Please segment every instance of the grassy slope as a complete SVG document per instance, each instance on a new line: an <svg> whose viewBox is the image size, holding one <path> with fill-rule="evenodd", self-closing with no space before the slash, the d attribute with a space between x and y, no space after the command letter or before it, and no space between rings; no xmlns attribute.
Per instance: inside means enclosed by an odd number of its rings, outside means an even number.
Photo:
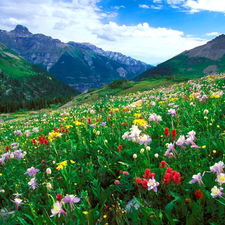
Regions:
<svg viewBox="0 0 225 225"><path fill-rule="evenodd" d="M186 55L179 54L171 59L170 59L165 62L160 64L156 67L148 70L143 73L134 79L136 81L156 75L164 76L179 75L177 74L190 78L201 77L207 74L203 73L204 69L211 65L216 65L217 67L217 72L224 72L225 70L225 57L224 55L221 59L217 61L202 57L194 57L190 58ZM216 73L214 72L209 71L209 75L211 73Z"/></svg>
<svg viewBox="0 0 225 225"><path fill-rule="evenodd" d="M0 69L5 72L4 73L9 75L14 78L20 78L20 77L36 75L32 68L32 65L27 62L27 61L17 54L9 49L5 46L2 44L0 44Z"/></svg>
<svg viewBox="0 0 225 225"><path fill-rule="evenodd" d="M138 91L143 92L141 91L146 91L157 88L161 87L165 87L173 84L178 82L180 81L175 81L163 79L159 79L161 80L148 80L137 82L129 82L129 88L118 87L114 89L110 88L109 86L105 86L99 89L93 91L89 93L83 93L75 97L74 99L63 106L61 108L71 107L75 105L83 104L84 103L88 103L96 101L100 98L102 97L106 97L110 95L126 95L130 93L134 93Z"/></svg>

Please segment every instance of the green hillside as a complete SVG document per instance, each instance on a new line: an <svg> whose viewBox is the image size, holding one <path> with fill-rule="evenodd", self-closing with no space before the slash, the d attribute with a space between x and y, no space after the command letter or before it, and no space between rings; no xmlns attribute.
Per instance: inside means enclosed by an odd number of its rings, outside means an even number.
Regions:
<svg viewBox="0 0 225 225"><path fill-rule="evenodd" d="M0 97L1 95L0 104L0 112L12 112L21 109L39 109L47 107L51 104L56 103L65 103L79 93L79 92L56 78L51 74L47 72L38 66L29 63L19 55L9 49L4 45L0 42L0 84L1 82L0 91Z"/></svg>

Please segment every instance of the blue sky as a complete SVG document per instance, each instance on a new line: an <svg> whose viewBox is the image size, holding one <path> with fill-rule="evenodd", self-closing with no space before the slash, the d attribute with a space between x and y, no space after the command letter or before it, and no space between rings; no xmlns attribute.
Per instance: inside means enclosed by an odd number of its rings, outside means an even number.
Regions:
<svg viewBox="0 0 225 225"><path fill-rule="evenodd" d="M79 42L88 42L106 50L119 52L150 64L155 64L166 60L184 51L203 44L221 34L225 33L225 0L37 0L0 0L0 29L9 31L14 29L17 24L25 25L32 33L41 33L59 39L64 42L72 41Z"/></svg>

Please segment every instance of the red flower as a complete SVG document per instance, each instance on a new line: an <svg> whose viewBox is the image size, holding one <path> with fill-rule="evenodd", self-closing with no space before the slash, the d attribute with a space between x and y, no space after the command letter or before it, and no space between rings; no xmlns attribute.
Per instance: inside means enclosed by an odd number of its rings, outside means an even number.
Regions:
<svg viewBox="0 0 225 225"><path fill-rule="evenodd" d="M61 194L57 194L56 201L59 201L59 203L62 199Z"/></svg>
<svg viewBox="0 0 225 225"><path fill-rule="evenodd" d="M164 133L166 138L167 137L170 135L168 127L167 129L166 127Z"/></svg>
<svg viewBox="0 0 225 225"><path fill-rule="evenodd" d="M142 176L147 179L153 179L151 178L155 177L155 173L151 173L150 170L151 169L146 169L145 172L146 173Z"/></svg>
<svg viewBox="0 0 225 225"><path fill-rule="evenodd" d="M201 199L203 196L203 195L200 191L200 189L196 191L195 194L195 195L197 199Z"/></svg>
<svg viewBox="0 0 225 225"><path fill-rule="evenodd" d="M165 161L161 161L161 163L160 167L163 168L167 167L166 164L166 162Z"/></svg>
<svg viewBox="0 0 225 225"><path fill-rule="evenodd" d="M128 123L124 124L127 126L128 126Z"/></svg>
<svg viewBox="0 0 225 225"><path fill-rule="evenodd" d="M107 121L110 121L110 118L107 118Z"/></svg>
<svg viewBox="0 0 225 225"><path fill-rule="evenodd" d="M69 131L66 127L65 133L67 134Z"/></svg>
<svg viewBox="0 0 225 225"><path fill-rule="evenodd" d="M136 177L136 181L135 181L137 185L141 185L142 183L142 179L138 177L137 179Z"/></svg>
<svg viewBox="0 0 225 225"><path fill-rule="evenodd" d="M119 145L118 148L119 152L122 152L122 145Z"/></svg>
<svg viewBox="0 0 225 225"><path fill-rule="evenodd" d="M173 141L174 140L175 140L177 135L176 132L175 128L174 130L173 128L171 136Z"/></svg>
<svg viewBox="0 0 225 225"><path fill-rule="evenodd" d="M57 128L56 127L52 128L54 129L55 132Z"/></svg>
<svg viewBox="0 0 225 225"><path fill-rule="evenodd" d="M141 115L139 119L143 119L143 117Z"/></svg>
<svg viewBox="0 0 225 225"><path fill-rule="evenodd" d="M6 152L10 151L9 150L9 147L7 145L5 148Z"/></svg>
<svg viewBox="0 0 225 225"><path fill-rule="evenodd" d="M88 123L90 124L91 123L91 119L89 117L88 119Z"/></svg>
<svg viewBox="0 0 225 225"><path fill-rule="evenodd" d="M34 137L32 141L33 145L36 145L36 139Z"/></svg>
<svg viewBox="0 0 225 225"><path fill-rule="evenodd" d="M123 171L123 175L128 175L129 173L127 171Z"/></svg>
<svg viewBox="0 0 225 225"><path fill-rule="evenodd" d="M147 188L148 186L147 187L148 180L143 180L142 185L143 188Z"/></svg>

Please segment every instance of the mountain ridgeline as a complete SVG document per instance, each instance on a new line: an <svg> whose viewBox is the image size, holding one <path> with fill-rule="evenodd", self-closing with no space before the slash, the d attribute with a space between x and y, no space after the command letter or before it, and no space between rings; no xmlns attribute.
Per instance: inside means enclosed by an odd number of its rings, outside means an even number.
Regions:
<svg viewBox="0 0 225 225"><path fill-rule="evenodd" d="M140 75L134 78L135 82L144 79L142 78L157 77L162 77L167 76L169 80L175 76L183 76L187 78L200 77L205 75L210 74L225 72L225 35L221 35L206 43L205 45L199 46L190 50L182 52L182 53L144 72Z"/></svg>
<svg viewBox="0 0 225 225"><path fill-rule="evenodd" d="M37 65L33 65L29 63L23 58L19 55L6 47L5 45L0 42L0 97L0 112L7 113L16 111L20 109L35 109L33 110L41 109L47 107L51 104L57 103L61 103L63 104L70 100L80 92L74 89L68 85L59 80L54 76Z"/></svg>
<svg viewBox="0 0 225 225"><path fill-rule="evenodd" d="M25 27L21 25L17 25L15 29L9 32L0 29L0 41L8 47L23 57L29 62L40 66L51 73L59 79L74 88L80 91L84 91L93 88L99 88L105 84L110 83L118 79L132 79L153 66L151 66L142 62L115 52L105 51L95 46L88 43L78 43L72 42L64 43L57 39L53 39L42 34L33 34Z"/></svg>

